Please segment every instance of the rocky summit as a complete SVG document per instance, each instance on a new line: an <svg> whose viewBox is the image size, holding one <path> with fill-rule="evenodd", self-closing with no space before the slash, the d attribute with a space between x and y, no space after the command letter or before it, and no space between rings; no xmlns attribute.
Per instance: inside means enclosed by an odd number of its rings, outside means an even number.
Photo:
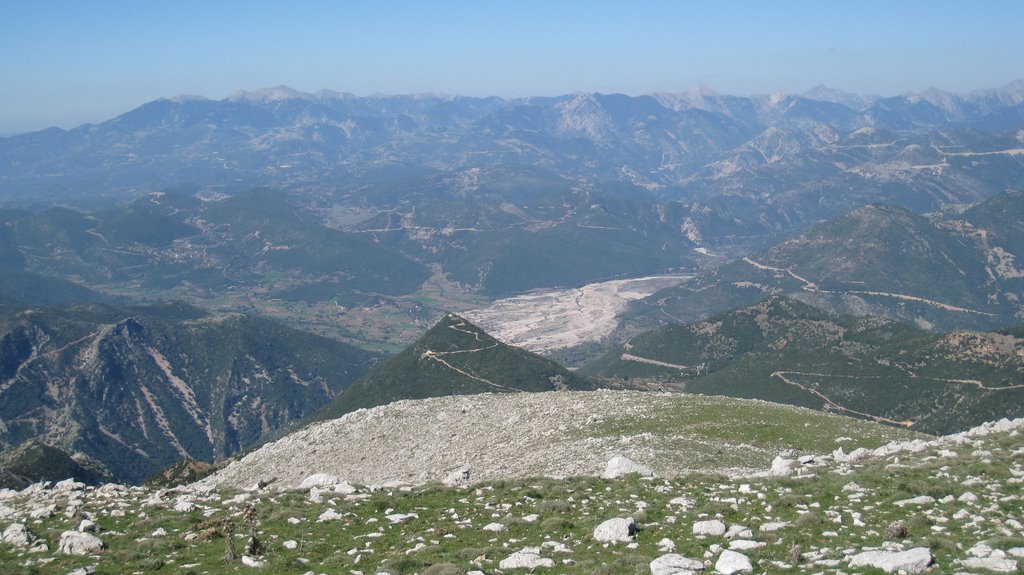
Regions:
<svg viewBox="0 0 1024 575"><path fill-rule="evenodd" d="M384 484L396 481L418 484L468 475L469 482L543 476L563 477L606 474L612 478L627 473L673 477L695 471L746 473L768 467L780 451L788 449L827 451L852 444L875 446L896 439L911 439L925 436L842 417L757 401L665 393L608 390L591 392L500 393L400 401L385 406L355 411L337 419L316 423L251 452L198 484L204 488L244 488L264 481L287 487L296 486L313 473L326 473L364 484ZM811 428L816 432L813 439L804 437Z"/></svg>
<svg viewBox="0 0 1024 575"><path fill-rule="evenodd" d="M657 457L644 460L656 475L627 474L612 480L596 477L600 469L568 478L483 479L461 475L451 486L432 481L396 481L371 485L328 473L313 474L303 482L263 480L244 489L229 488L225 479L167 490L109 484L98 488L73 481L35 484L20 491L0 490L0 521L3 525L0 573L214 573L218 572L407 574L578 573L724 574L751 573L1018 573L1024 560L1021 489L1024 478L1024 419L1004 420L951 436L903 438L891 441L856 434L828 439L843 446L828 453L790 449L776 453L771 464L730 476L714 473L710 463L700 472L676 473ZM427 406L440 421L490 396L409 402L398 404L409 426L419 425L409 407ZM544 399L548 405L590 394L622 411L637 394L596 392L499 396L503 399ZM506 407L506 416L527 423L531 404ZM802 426L803 410L783 409L778 418ZM827 417L811 412L825 435L839 429L827 426ZM628 451L627 430L610 433ZM346 421L374 414L372 410L349 414ZM713 398L704 398L703 410L714 412ZM707 438L713 436L711 421L702 419ZM728 421L741 436L745 435L737 421ZM333 458L327 453L320 461L328 468ZM760 412L771 414L774 408L764 403ZM726 405L741 411L742 401ZM651 396L654 411L660 396ZM771 423L751 421L754 428ZM406 454L419 448L409 443Z"/></svg>

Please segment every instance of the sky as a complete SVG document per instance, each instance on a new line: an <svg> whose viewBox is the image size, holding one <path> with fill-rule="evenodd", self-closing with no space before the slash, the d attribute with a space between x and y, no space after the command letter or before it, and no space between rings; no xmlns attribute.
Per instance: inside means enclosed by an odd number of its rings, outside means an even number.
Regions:
<svg viewBox="0 0 1024 575"><path fill-rule="evenodd" d="M1024 76L1024 1L870 0L767 1L691 0L399 1L291 0L287 2L216 0L0 0L0 135L105 121L154 99L185 94L221 99L237 91L284 85L306 92L329 89L360 95L430 93L512 97L589 92L636 94L685 91L700 83L726 94L800 93L821 84L853 93L889 96L935 87L955 92L1000 87Z"/></svg>

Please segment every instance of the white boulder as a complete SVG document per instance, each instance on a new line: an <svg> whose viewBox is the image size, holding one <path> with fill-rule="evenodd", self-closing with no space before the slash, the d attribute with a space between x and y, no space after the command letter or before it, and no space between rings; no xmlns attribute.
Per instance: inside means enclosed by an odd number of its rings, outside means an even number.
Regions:
<svg viewBox="0 0 1024 575"><path fill-rule="evenodd" d="M610 519L600 524L594 531L594 537L596 541L604 543L627 543L632 541L636 531L634 519L630 518L616 518Z"/></svg>
<svg viewBox="0 0 1024 575"><path fill-rule="evenodd" d="M770 470L770 474L776 476L786 476L792 473L794 467L798 465L796 461L792 459L784 457L780 455L773 459Z"/></svg>
<svg viewBox="0 0 1024 575"><path fill-rule="evenodd" d="M318 473L308 476L300 482L298 488L301 490L307 490L314 486L319 487L328 487L342 483L343 480L336 476L324 473Z"/></svg>
<svg viewBox="0 0 1024 575"><path fill-rule="evenodd" d="M962 566L969 569L977 569L998 572L1014 573L1018 571L1018 562L1012 559L995 557L973 557L958 561Z"/></svg>
<svg viewBox="0 0 1024 575"><path fill-rule="evenodd" d="M20 523L13 523L4 530L2 536L2 542L7 545L18 548L28 548L35 542L36 536L24 525Z"/></svg>
<svg viewBox="0 0 1024 575"><path fill-rule="evenodd" d="M53 491L60 492L82 490L86 488L86 484L70 478L57 482L52 488Z"/></svg>
<svg viewBox="0 0 1024 575"><path fill-rule="evenodd" d="M87 518L82 519L78 526L77 531L85 533L96 533L99 529L98 525L93 521Z"/></svg>
<svg viewBox="0 0 1024 575"><path fill-rule="evenodd" d="M647 477L652 477L654 474L651 469L622 456L613 456L607 463L606 469L602 475L603 479L616 479L631 474L637 474Z"/></svg>
<svg viewBox="0 0 1024 575"><path fill-rule="evenodd" d="M740 553L729 550L724 550L715 564L715 571L720 574L725 575L732 575L738 573L744 573L751 572L753 569L750 559L746 556Z"/></svg>
<svg viewBox="0 0 1024 575"><path fill-rule="evenodd" d="M549 568L554 567L554 561L549 558L542 558L540 555L540 547L530 547L514 553L499 563L499 569L516 569L520 568L533 569L540 567L544 567Z"/></svg>
<svg viewBox="0 0 1024 575"><path fill-rule="evenodd" d="M704 570L704 564L700 561L688 558L678 554L670 553L657 558L650 563L650 567L651 575L695 575Z"/></svg>
<svg viewBox="0 0 1024 575"><path fill-rule="evenodd" d="M853 556L850 561L850 568L863 567L873 567L881 569L887 573L904 572L911 574L923 572L932 562L932 556L930 550L924 547L919 547L900 552L874 551L863 552Z"/></svg>
<svg viewBox="0 0 1024 575"><path fill-rule="evenodd" d="M317 523L329 521L338 520L342 518L342 515L335 510L329 508L318 516Z"/></svg>
<svg viewBox="0 0 1024 575"><path fill-rule="evenodd" d="M76 531L65 531L61 535L58 547L58 552L70 555L85 555L99 551L104 548L104 543L98 538L90 534Z"/></svg>
<svg viewBox="0 0 1024 575"><path fill-rule="evenodd" d="M727 531L725 523L720 520L715 519L695 522L692 527L692 534L696 536L723 536Z"/></svg>
<svg viewBox="0 0 1024 575"><path fill-rule="evenodd" d="M927 495L920 496L895 502L895 505L902 507L913 505L917 506L935 504L935 498Z"/></svg>
<svg viewBox="0 0 1024 575"><path fill-rule="evenodd" d="M673 553L676 549L676 545L674 541L668 538L664 538L659 541L658 546L658 550L663 553Z"/></svg>

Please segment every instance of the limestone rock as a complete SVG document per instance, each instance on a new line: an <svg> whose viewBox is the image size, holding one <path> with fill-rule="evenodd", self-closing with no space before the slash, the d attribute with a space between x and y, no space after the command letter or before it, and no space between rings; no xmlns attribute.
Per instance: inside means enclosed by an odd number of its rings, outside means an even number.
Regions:
<svg viewBox="0 0 1024 575"><path fill-rule="evenodd" d="M723 575L732 575L738 573L744 573L753 571L753 567L749 558L741 553L729 550L723 551L715 565L715 571Z"/></svg>
<svg viewBox="0 0 1024 575"><path fill-rule="evenodd" d="M319 515L317 521L318 523L323 522L341 519L343 516L333 509L328 509Z"/></svg>
<svg viewBox="0 0 1024 575"><path fill-rule="evenodd" d="M86 488L86 484L69 478L58 482L51 489L56 492L61 492L81 490Z"/></svg>
<svg viewBox="0 0 1024 575"><path fill-rule="evenodd" d="M471 469L467 466L463 466L449 472L446 476L442 483L447 486L465 486L471 484Z"/></svg>
<svg viewBox="0 0 1024 575"><path fill-rule="evenodd" d="M324 473L317 473L312 475L311 475L302 480L298 487L301 490L306 490L312 487L323 487L332 486L341 483L342 481L339 477Z"/></svg>
<svg viewBox="0 0 1024 575"><path fill-rule="evenodd" d="M637 474L647 477L652 477L654 474L650 468L639 464L623 456L614 456L608 462L602 478L607 479L614 479L631 474Z"/></svg>
<svg viewBox="0 0 1024 575"><path fill-rule="evenodd" d="M912 498L898 501L895 502L895 505L902 507L909 505L929 505L935 503L935 498L927 495L923 495L916 497Z"/></svg>
<svg viewBox="0 0 1024 575"><path fill-rule="evenodd" d="M872 551L864 552L853 556L850 561L850 567L875 567L883 570L888 573L894 573L900 571L912 574L924 571L932 561L932 556L930 550L924 547L919 547L900 552Z"/></svg>
<svg viewBox="0 0 1024 575"><path fill-rule="evenodd" d="M979 569L1000 572L1005 572L1010 573L1017 572L1018 566L1018 562L1014 560L1005 558L991 557L979 558L981 557L972 557L958 562L964 567L970 569Z"/></svg>
<svg viewBox="0 0 1024 575"><path fill-rule="evenodd" d="M793 469L798 464L795 460L784 457L780 455L773 459L769 474L776 476L785 476L791 474Z"/></svg>
<svg viewBox="0 0 1024 575"><path fill-rule="evenodd" d="M728 549L738 551L747 551L759 548L765 545L764 543L745 539L738 539L730 541Z"/></svg>
<svg viewBox="0 0 1024 575"><path fill-rule="evenodd" d="M703 571L704 567L703 562L693 559L687 558L678 554L670 553L654 559L650 564L651 575L695 575Z"/></svg>
<svg viewBox="0 0 1024 575"><path fill-rule="evenodd" d="M320 489L316 486L312 486L309 490L308 499L311 503L323 503L323 498Z"/></svg>
<svg viewBox="0 0 1024 575"><path fill-rule="evenodd" d="M681 496L673 498L669 501L669 505L678 506L684 509L688 509L693 507L695 503L692 499L686 496Z"/></svg>
<svg viewBox="0 0 1024 575"><path fill-rule="evenodd" d="M498 532L504 532L508 530L507 526L503 524L495 522L493 522L486 525L482 528L485 531L493 532L497 533Z"/></svg>
<svg viewBox="0 0 1024 575"><path fill-rule="evenodd" d="M58 552L70 555L85 555L99 551L103 549L105 545L100 539L90 534L76 531L65 531L61 535L58 547Z"/></svg>
<svg viewBox="0 0 1024 575"><path fill-rule="evenodd" d="M726 526L724 522L717 520L709 520L694 522L692 529L692 534L696 536L723 536L726 532Z"/></svg>
<svg viewBox="0 0 1024 575"><path fill-rule="evenodd" d="M635 523L632 518L613 518L602 523L594 530L594 537L596 541L604 543L624 543L632 541L636 533Z"/></svg>
<svg viewBox="0 0 1024 575"><path fill-rule="evenodd" d="M545 541L542 545L542 549L550 553L572 553L572 550L568 546L563 543L555 541Z"/></svg>
<svg viewBox="0 0 1024 575"><path fill-rule="evenodd" d="M549 558L542 558L540 555L540 547L530 547L514 553L499 563L499 569L516 569L520 568L533 569L540 567L544 567L549 568L554 567L554 561Z"/></svg>
<svg viewBox="0 0 1024 575"><path fill-rule="evenodd" d="M742 525L732 524L734 525L730 525L724 536L729 540L738 538L745 539L750 539L753 537L753 533L751 529Z"/></svg>
<svg viewBox="0 0 1024 575"><path fill-rule="evenodd" d="M20 548L29 548L37 538L25 525L18 523L13 523L6 528L3 532L2 539L3 543L10 546Z"/></svg>
<svg viewBox="0 0 1024 575"><path fill-rule="evenodd" d="M409 519L418 518L419 516L416 512L411 512L407 514L398 513L386 515L385 517L390 523L395 524L401 523Z"/></svg>

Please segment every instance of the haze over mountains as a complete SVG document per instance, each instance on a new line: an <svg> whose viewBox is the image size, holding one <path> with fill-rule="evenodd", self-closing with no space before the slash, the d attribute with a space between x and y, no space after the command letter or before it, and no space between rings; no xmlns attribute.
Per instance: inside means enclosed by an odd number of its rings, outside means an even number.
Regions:
<svg viewBox="0 0 1024 575"><path fill-rule="evenodd" d="M237 94L224 100L182 97L158 100L99 124L0 139L0 291L6 309L0 343L0 440L7 452L73 462L133 483L179 458L213 460L233 455L301 421L335 416L397 400L469 393L654 385L793 403L936 432L957 431L997 416L1020 416L1020 325L1024 320L1024 82L956 95L934 90L892 98L863 97L819 88L802 95L734 97L707 90L645 96L586 94L514 99L422 95L361 97L333 92L303 93L283 87ZM457 314L533 290L579 286L603 280L667 274L680 283L633 303L601 337L558 353L578 367L612 349L582 374L501 343ZM37 440L62 450L59 455L28 450Z"/></svg>

